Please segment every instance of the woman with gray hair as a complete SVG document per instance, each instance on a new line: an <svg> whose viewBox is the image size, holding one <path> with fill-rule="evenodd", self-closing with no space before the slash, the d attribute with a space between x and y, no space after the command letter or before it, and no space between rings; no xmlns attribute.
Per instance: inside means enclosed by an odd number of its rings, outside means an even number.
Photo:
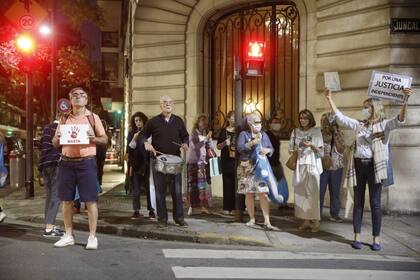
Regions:
<svg viewBox="0 0 420 280"><path fill-rule="evenodd" d="M330 89L325 89L325 96L331 108L333 116L339 124L350 129L355 131L356 135L355 150L353 155L354 161L349 161L348 171L346 175L354 188L354 202L353 217L354 239L351 245L355 249L362 249L361 236L360 237L365 197L366 183L368 183L370 204L372 216L372 228L373 242L371 246L372 250L377 251L381 250L380 240L381 220L381 201L382 181L387 179L388 144L390 131L396 128L401 127L405 120L405 114L407 102L404 103L398 116L391 119L385 119L382 104L380 100L375 98L370 98L364 101L362 113L365 120L357 120L344 115L338 109L333 101ZM407 98L411 95L411 89L407 88L403 90Z"/></svg>
<svg viewBox="0 0 420 280"><path fill-rule="evenodd" d="M252 161L252 155L255 151L255 149L259 149L259 154L265 156L271 156L273 152L273 148L271 143L267 134L261 130L262 126L261 117L255 113L246 116L248 129L239 134L237 142L237 149L240 161L238 165L237 175L238 181L238 193L246 195L245 202L250 219L246 224L248 226L255 226L255 217L254 198L255 194L259 194L260 204L264 217L264 228L268 230L274 230L278 228L271 225L269 215L269 201L268 199L269 187L267 183L261 180L256 176L252 172L256 163Z"/></svg>

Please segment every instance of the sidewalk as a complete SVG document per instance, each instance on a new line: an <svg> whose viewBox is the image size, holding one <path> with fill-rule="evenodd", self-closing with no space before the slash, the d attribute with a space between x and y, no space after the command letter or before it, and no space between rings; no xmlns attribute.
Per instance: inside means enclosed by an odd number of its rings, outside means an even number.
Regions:
<svg viewBox="0 0 420 280"><path fill-rule="evenodd" d="M185 228L176 226L171 219L168 227L164 228L158 225L156 221L147 218L147 212L144 208L140 213L145 216L138 220L131 220L132 211L131 204L131 197L126 195L123 185L124 175L112 166L107 166L107 171L104 175L103 186L104 191L99 200L99 211L98 232L102 233L141 238L204 243L248 245L259 246L267 246L292 251L297 251L339 253L361 253L366 254L375 253L366 246L360 251L352 250L349 244L353 237L353 230L351 221L346 221L342 224L328 221L328 209L326 209L320 232L316 233L298 230L299 221L294 218L293 209L288 208L280 209L272 205L271 214L272 224L278 227L281 231L265 231L262 227L263 219L261 213L257 210L257 222L261 223L261 227L251 228L235 221L233 216L224 215L221 209L222 199L214 198L214 206L211 214L196 214L185 218L190 226ZM420 257L420 216L398 215L383 215L382 238L383 250L378 254ZM5 223L11 223L28 222L39 225L41 236L44 219L44 191L42 187L36 186L34 199L24 199L24 189L13 191L7 190L1 190L0 196L8 195L3 197L5 210L8 216ZM370 213L366 212L364 216L364 224L362 230L362 239L366 244L371 243L371 232ZM82 214L74 216L74 229L88 230L87 214L82 207ZM57 224L62 225L62 215L60 211ZM168 210L171 211L171 201L168 195ZM146 205L145 196L141 204Z"/></svg>

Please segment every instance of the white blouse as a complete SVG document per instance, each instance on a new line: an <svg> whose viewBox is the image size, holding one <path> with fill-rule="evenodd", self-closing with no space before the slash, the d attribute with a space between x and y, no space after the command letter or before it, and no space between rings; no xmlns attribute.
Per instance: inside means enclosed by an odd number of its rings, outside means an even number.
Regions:
<svg viewBox="0 0 420 280"><path fill-rule="evenodd" d="M320 154L316 154L310 147L304 147L303 143L309 136L314 146L319 147L323 147L324 145L322 135L320 128L316 127L313 127L305 131L298 128L294 129L292 133L291 138L289 142L289 150L292 150L296 144L299 148L299 155L297 163L300 164L304 164L313 165L317 166L319 173L322 173L322 165L321 158L323 154L323 150L322 148ZM294 137L296 132L296 138Z"/></svg>
<svg viewBox="0 0 420 280"><path fill-rule="evenodd" d="M373 158L371 143L371 137L375 130L373 125L366 126L364 122L346 116L337 109L336 113L331 115L331 117L336 119L339 124L352 130L356 132L356 149L354 153L354 158L361 158L368 159ZM380 122L374 125L376 126L380 126L384 132L384 143L388 145L390 130L401 127L405 123L398 120L398 116L391 119L384 119Z"/></svg>

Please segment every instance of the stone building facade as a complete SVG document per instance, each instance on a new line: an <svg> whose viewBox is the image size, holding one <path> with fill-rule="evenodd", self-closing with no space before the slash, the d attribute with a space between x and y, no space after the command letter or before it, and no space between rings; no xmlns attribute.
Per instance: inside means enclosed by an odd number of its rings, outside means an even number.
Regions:
<svg viewBox="0 0 420 280"><path fill-rule="evenodd" d="M343 112L351 116L360 117L361 102L367 97L367 89L372 70L404 74L413 77L413 86L415 93L410 99L406 127L393 132L391 140L396 185L384 193L384 208L395 211L420 212L419 170L416 158L420 157L420 93L420 33L390 33L391 18L420 18L420 2L413 0L301 0L279 1L224 0L131 0L129 3L129 16L125 39L126 72L125 93L126 119L132 112L141 111L150 116L159 113L159 98L163 95L171 95L175 101L175 112L186 120L187 126L191 128L194 118L200 113L211 113L208 94L211 85L206 78L206 66L211 58L205 46L205 34L209 21L219 18L226 14L257 4L293 4L299 12L299 43L298 102L299 110L307 108L314 112L317 120L327 109L327 104L322 95L323 85L323 72L337 71L340 76L342 91L334 94L336 102ZM399 107L385 102L388 116L397 114ZM213 183L216 194L221 188L221 180ZM283 163L287 157L284 144L281 153Z"/></svg>

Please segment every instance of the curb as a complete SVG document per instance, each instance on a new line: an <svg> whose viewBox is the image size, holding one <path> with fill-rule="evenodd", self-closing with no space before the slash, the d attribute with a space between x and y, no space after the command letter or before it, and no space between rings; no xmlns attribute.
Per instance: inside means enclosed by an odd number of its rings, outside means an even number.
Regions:
<svg viewBox="0 0 420 280"><path fill-rule="evenodd" d="M239 245L250 246L269 247L273 247L272 244L261 241L244 236L236 235L227 236L218 234L210 233L190 232L192 233L177 233L161 231L145 230L129 228L121 226L98 224L97 229L98 233L127 237L157 240L173 241L195 243L226 245ZM42 225L44 225L44 219L37 216L28 216L26 217L19 217L15 219L17 220ZM87 223L77 221L73 221L73 227L75 230L86 231L90 231ZM57 221L62 222L62 220L58 220Z"/></svg>

